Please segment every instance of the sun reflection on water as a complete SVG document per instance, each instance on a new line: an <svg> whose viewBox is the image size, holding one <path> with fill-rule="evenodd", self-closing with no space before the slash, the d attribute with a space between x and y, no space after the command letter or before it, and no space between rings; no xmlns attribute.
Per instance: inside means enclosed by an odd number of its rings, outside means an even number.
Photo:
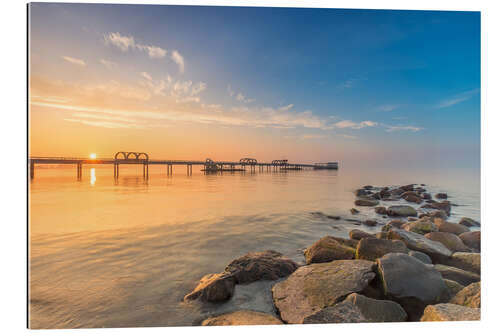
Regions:
<svg viewBox="0 0 500 333"><path fill-rule="evenodd" d="M95 168L91 168L90 171L90 185L93 186L94 186L96 181L96 177Z"/></svg>

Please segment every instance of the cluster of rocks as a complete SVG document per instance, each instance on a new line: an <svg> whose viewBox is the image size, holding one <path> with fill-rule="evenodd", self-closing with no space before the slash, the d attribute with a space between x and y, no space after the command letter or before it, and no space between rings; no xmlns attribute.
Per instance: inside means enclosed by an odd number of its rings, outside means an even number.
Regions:
<svg viewBox="0 0 500 333"><path fill-rule="evenodd" d="M204 276L193 291L184 297L186 301L196 299L206 302L222 302L232 297L235 285L249 283L259 280L277 280L271 290L276 312L272 314L246 310L236 311L205 319L201 325L242 325L375 322L480 320L480 264L480 231L471 231L469 227L477 227L480 223L465 217L458 223L447 222L452 205L447 201L434 201L423 186L408 185L394 188L385 187L377 189L369 185L356 191L356 206L375 207L376 213L398 218L388 222L375 234L356 229L350 230L348 239L327 235L304 250L305 265L301 266L277 252L269 250L264 252L250 253L231 262L223 272ZM380 201L402 200L423 205L420 212L410 206L404 205L380 206ZM434 198L447 199L446 193L438 193Z"/></svg>

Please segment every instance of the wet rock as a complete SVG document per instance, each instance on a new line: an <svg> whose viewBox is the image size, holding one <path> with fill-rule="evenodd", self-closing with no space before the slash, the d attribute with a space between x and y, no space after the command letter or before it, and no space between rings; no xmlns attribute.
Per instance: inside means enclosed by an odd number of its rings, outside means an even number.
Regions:
<svg viewBox="0 0 500 333"><path fill-rule="evenodd" d="M434 221L438 229L438 231L452 233L456 235L459 235L465 232L468 232L469 230L466 226L455 223L447 222L440 218L436 218Z"/></svg>
<svg viewBox="0 0 500 333"><path fill-rule="evenodd" d="M365 220L363 223L364 225L372 227L377 225L378 224L376 220L367 219L369 220Z"/></svg>
<svg viewBox="0 0 500 333"><path fill-rule="evenodd" d="M475 282L477 283L472 283L468 286L457 292L455 296L450 300L450 303L469 307L474 308L481 308L481 282Z"/></svg>
<svg viewBox="0 0 500 333"><path fill-rule="evenodd" d="M346 298L344 302L349 302L357 307L368 322L399 322L406 321L407 315L403 308L398 303L387 300L377 300L357 293L353 293Z"/></svg>
<svg viewBox="0 0 500 333"><path fill-rule="evenodd" d="M351 208L350 211L352 215L358 214L359 212L360 211L354 208Z"/></svg>
<svg viewBox="0 0 500 333"><path fill-rule="evenodd" d="M285 280L274 285L272 289L274 303L284 321L288 323L302 323L305 318L324 308L333 306L351 293L363 291L373 279L376 275L373 271L374 262L363 260L338 260L329 263L315 264L300 267Z"/></svg>
<svg viewBox="0 0 500 333"><path fill-rule="evenodd" d="M349 236L350 238L356 240L360 240L364 238L375 238L375 236L374 235L363 231L358 229L352 229L351 231L350 229Z"/></svg>
<svg viewBox="0 0 500 333"><path fill-rule="evenodd" d="M411 216L417 216L417 212L416 211L413 207L405 205L393 205L395 206L390 206L387 210L387 214L390 216L400 216L404 217Z"/></svg>
<svg viewBox="0 0 500 333"><path fill-rule="evenodd" d="M358 199L354 202L356 206L376 206L380 203L379 202L378 200L370 199Z"/></svg>
<svg viewBox="0 0 500 333"><path fill-rule="evenodd" d="M448 197L449 196L445 193L437 193L436 195L435 193L435 198L440 199L447 199Z"/></svg>
<svg viewBox="0 0 500 333"><path fill-rule="evenodd" d="M480 253L455 252L452 256L443 261L439 263L449 266L456 267L468 271L475 273L480 275L481 271L481 257Z"/></svg>
<svg viewBox="0 0 500 333"><path fill-rule="evenodd" d="M465 245L476 250L481 251L481 232L479 231L472 231L470 232L466 232L462 234L459 235L459 237L463 242Z"/></svg>
<svg viewBox="0 0 500 333"><path fill-rule="evenodd" d="M434 202L425 204L421 206L421 208L432 209L441 210L445 212L448 216L450 215L451 207L451 205L449 201L442 201L440 202Z"/></svg>
<svg viewBox="0 0 500 333"><path fill-rule="evenodd" d="M408 254L409 255L417 259L426 264L432 264L432 261L430 257L426 254L422 252L411 250L413 251L409 251Z"/></svg>
<svg viewBox="0 0 500 333"><path fill-rule="evenodd" d="M404 222L400 220L392 220L388 223L383 227L382 226L382 231L388 231L392 229L392 228L396 228L399 229L403 226L405 222Z"/></svg>
<svg viewBox="0 0 500 333"><path fill-rule="evenodd" d="M359 323L368 322L361 312L356 306L351 303L347 302L342 302L333 306L324 308L304 318L302 323L305 324L340 323Z"/></svg>
<svg viewBox="0 0 500 333"><path fill-rule="evenodd" d="M432 221L435 223L437 218L440 218L445 221L448 217L448 216L445 211L439 210L435 210L427 213L427 214L431 220Z"/></svg>
<svg viewBox="0 0 500 333"><path fill-rule="evenodd" d="M406 219L410 222L416 221L419 219L415 217L409 217Z"/></svg>
<svg viewBox="0 0 500 333"><path fill-rule="evenodd" d="M368 190L372 190L375 188L371 185L366 185L362 187L365 189Z"/></svg>
<svg viewBox="0 0 500 333"><path fill-rule="evenodd" d="M235 281L234 277L230 274L226 272L215 274L210 274L206 275L200 279L200 281L193 291L184 297L185 301L198 299L205 302L217 302L224 301L230 298L234 294Z"/></svg>
<svg viewBox="0 0 500 333"><path fill-rule="evenodd" d="M444 279L452 280L457 282L464 286L467 286L472 283L480 281L480 275L454 267L438 264L433 267L440 273Z"/></svg>
<svg viewBox="0 0 500 333"><path fill-rule="evenodd" d="M406 201L415 203L419 204L422 203L423 199L419 196L415 194L407 194L402 196Z"/></svg>
<svg viewBox="0 0 500 333"><path fill-rule="evenodd" d="M355 249L351 247L342 244L330 236L327 236L322 238L305 250L304 254L306 259L306 264L316 263L320 263L329 262L334 260L349 259L354 259L355 253Z"/></svg>
<svg viewBox="0 0 500 333"><path fill-rule="evenodd" d="M421 220L417 220L419 221L410 222L404 225L403 229L407 231L416 233L424 235L430 232L437 231L437 228L435 224L429 221Z"/></svg>
<svg viewBox="0 0 500 333"><path fill-rule="evenodd" d="M205 319L202 323L202 326L219 326L242 325L280 325L284 323L274 316L266 313L256 311L246 310L240 310L234 312L223 314Z"/></svg>
<svg viewBox="0 0 500 333"><path fill-rule="evenodd" d="M413 191L414 187L414 184L410 184L408 185L400 186L399 189L405 192L408 191Z"/></svg>
<svg viewBox="0 0 500 333"><path fill-rule="evenodd" d="M449 258L452 254L452 252L442 244L431 240L422 235L416 233L410 232L400 229L392 229L389 233L389 238L402 240L410 250L419 251L424 253L428 255L433 261L437 261L441 259L445 259Z"/></svg>
<svg viewBox="0 0 500 333"><path fill-rule="evenodd" d="M464 289L464 286L455 281L447 279L444 279L446 285L448 289L449 300L450 299L451 299L459 292L463 289Z"/></svg>
<svg viewBox="0 0 500 333"><path fill-rule="evenodd" d="M470 250L462 241L457 235L451 233L443 232L430 232L425 235L425 237L431 240L439 242L449 249L450 251L455 252L470 252Z"/></svg>
<svg viewBox="0 0 500 333"><path fill-rule="evenodd" d="M386 207L382 206L378 206L374 208L376 213L381 215L385 215L387 214L387 210Z"/></svg>
<svg viewBox="0 0 500 333"><path fill-rule="evenodd" d="M370 194L371 194L371 192L366 190L367 189L357 189L355 192L355 194L357 197L361 197L366 196Z"/></svg>
<svg viewBox="0 0 500 333"><path fill-rule="evenodd" d="M375 234L375 236L376 238L381 239L388 239L388 232L382 231Z"/></svg>
<svg viewBox="0 0 500 333"><path fill-rule="evenodd" d="M439 272L430 265L426 265L419 260L404 253L391 253L377 259L378 271L385 295L401 304L408 314L411 321L419 318L425 306L429 304L435 304L446 296L447 288Z"/></svg>
<svg viewBox="0 0 500 333"><path fill-rule="evenodd" d="M285 257L279 252L268 250L269 251L249 253L241 257L234 260L224 270L234 276L236 283L248 283L259 280L275 280L289 275L295 271L298 267L298 264L291 260Z"/></svg>
<svg viewBox="0 0 500 333"><path fill-rule="evenodd" d="M459 224L468 227L480 227L480 223L472 219L467 217L463 217L459 222Z"/></svg>
<svg viewBox="0 0 500 333"><path fill-rule="evenodd" d="M407 253L408 249L405 244L401 241L397 240L392 240L373 238L364 238L359 241L356 251L356 259L374 260L378 258L382 257L386 254L391 253Z"/></svg>
<svg viewBox="0 0 500 333"><path fill-rule="evenodd" d="M432 198L430 194L428 193L424 193L423 192L422 197L424 200L428 200Z"/></svg>
<svg viewBox="0 0 500 333"><path fill-rule="evenodd" d="M480 310L449 303L440 303L442 304L431 305L427 306L424 311L421 321L467 321L480 320Z"/></svg>

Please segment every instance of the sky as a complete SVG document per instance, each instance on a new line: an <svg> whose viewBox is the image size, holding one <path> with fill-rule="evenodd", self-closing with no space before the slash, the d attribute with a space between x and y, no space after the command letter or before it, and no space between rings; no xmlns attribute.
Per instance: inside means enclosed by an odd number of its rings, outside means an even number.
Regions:
<svg viewBox="0 0 500 333"><path fill-rule="evenodd" d="M480 156L480 12L460 12L274 8L79 4L49 4L35 3L30 5L30 155L35 156L87 156L94 152L100 157L112 157L116 151L145 151L155 159L236 160L248 156L263 161L286 158L295 162L316 162L339 161L341 165L418 166L431 168L444 165L478 168Z"/></svg>

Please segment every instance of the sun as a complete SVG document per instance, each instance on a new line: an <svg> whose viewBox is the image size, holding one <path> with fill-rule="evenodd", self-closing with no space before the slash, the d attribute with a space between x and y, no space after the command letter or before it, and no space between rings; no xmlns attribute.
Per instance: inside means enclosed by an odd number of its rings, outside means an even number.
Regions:
<svg viewBox="0 0 500 333"><path fill-rule="evenodd" d="M97 156L96 153L90 153L89 157L91 158L89 159L96 159Z"/></svg>

